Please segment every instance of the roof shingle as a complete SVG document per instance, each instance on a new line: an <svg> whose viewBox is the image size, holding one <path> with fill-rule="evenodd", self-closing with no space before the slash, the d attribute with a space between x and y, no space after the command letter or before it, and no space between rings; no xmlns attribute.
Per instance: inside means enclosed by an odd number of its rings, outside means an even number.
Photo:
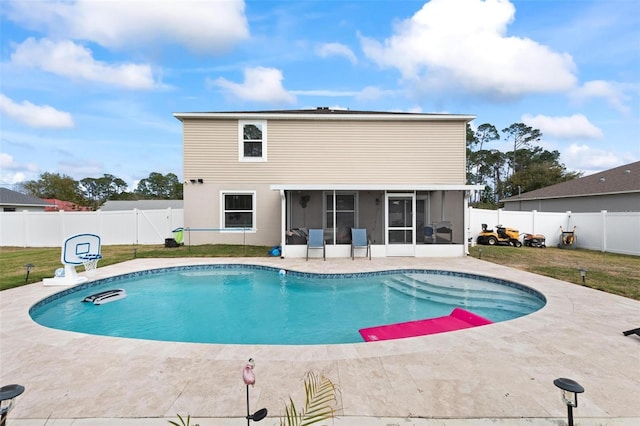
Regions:
<svg viewBox="0 0 640 426"><path fill-rule="evenodd" d="M582 196L610 194L629 193L640 192L640 160L639 162L632 163L591 175L545 187L501 200L503 202L541 199L550 198L562 198Z"/></svg>

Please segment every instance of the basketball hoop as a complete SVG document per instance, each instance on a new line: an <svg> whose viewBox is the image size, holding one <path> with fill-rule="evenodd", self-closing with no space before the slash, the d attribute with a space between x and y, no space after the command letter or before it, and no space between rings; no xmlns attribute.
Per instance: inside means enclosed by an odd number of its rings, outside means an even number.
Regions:
<svg viewBox="0 0 640 426"><path fill-rule="evenodd" d="M88 274L93 274L97 268L98 261L103 257L99 254L87 254L79 256L84 266L85 270Z"/></svg>

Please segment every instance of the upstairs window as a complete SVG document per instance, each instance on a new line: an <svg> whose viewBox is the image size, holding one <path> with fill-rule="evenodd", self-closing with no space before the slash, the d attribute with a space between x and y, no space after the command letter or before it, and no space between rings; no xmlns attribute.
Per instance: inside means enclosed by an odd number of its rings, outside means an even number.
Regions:
<svg viewBox="0 0 640 426"><path fill-rule="evenodd" d="M239 161L254 161L258 162L267 160L267 125L266 121L239 121Z"/></svg>

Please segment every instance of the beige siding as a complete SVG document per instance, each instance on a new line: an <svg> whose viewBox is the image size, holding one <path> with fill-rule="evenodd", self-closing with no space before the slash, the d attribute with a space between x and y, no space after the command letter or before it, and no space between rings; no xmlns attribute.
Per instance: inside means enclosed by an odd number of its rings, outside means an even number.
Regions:
<svg viewBox="0 0 640 426"><path fill-rule="evenodd" d="M204 184L187 184L184 188L184 228L197 228L199 230L189 232L185 237L185 244L231 244L264 245L271 246L280 244L280 194L276 191L271 191L269 185L253 184L214 184L205 182ZM255 191L256 195L255 213L256 231L238 232L226 231L220 233L221 221L220 193L231 191Z"/></svg>
<svg viewBox="0 0 640 426"><path fill-rule="evenodd" d="M202 178L207 182L240 184L244 183L353 184L465 184L465 145L466 123L449 121L312 121L268 120L268 162L250 163L238 161L238 120L204 120L184 119L184 167L185 179Z"/></svg>

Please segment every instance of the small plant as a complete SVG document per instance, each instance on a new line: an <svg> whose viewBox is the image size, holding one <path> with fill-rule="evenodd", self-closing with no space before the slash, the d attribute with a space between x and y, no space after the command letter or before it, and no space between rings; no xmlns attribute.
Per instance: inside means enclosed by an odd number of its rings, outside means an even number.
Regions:
<svg viewBox="0 0 640 426"><path fill-rule="evenodd" d="M336 387L328 378L323 375L319 375L313 372L307 372L304 382L306 398L304 407L302 411L298 412L292 399L289 399L289 404L285 406L285 416L280 422L280 426L304 426L314 424L321 421L334 418L334 411L332 406L336 401Z"/></svg>
<svg viewBox="0 0 640 426"><path fill-rule="evenodd" d="M169 420L169 423L174 426L191 426L190 423L190 415L187 416L186 420L178 414L177 415L180 421L180 423L178 423L174 421ZM192 426L199 426L199 424L196 424Z"/></svg>

